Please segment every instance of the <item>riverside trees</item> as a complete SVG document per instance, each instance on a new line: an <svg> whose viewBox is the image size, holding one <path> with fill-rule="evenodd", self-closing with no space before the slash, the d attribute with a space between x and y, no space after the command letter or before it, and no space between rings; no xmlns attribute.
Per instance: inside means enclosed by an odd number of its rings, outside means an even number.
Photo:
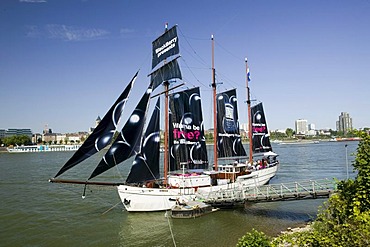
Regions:
<svg viewBox="0 0 370 247"><path fill-rule="evenodd" d="M338 181L338 189L336 194L332 195L329 199L319 211L317 218L312 224L309 231L297 232L290 234L284 234L269 242L269 246L364 246L370 246L370 135L364 132L357 132L357 135L362 138L358 145L356 158L353 166L357 173L355 180L350 179L342 181ZM261 244L266 247L266 239L262 232L253 231L240 239L237 246L249 246L244 244L253 242L255 247L259 245L258 241L262 241Z"/></svg>
<svg viewBox="0 0 370 247"><path fill-rule="evenodd" d="M12 136L3 138L2 142L7 146L13 145L28 145L32 143L30 137L26 135L16 135Z"/></svg>

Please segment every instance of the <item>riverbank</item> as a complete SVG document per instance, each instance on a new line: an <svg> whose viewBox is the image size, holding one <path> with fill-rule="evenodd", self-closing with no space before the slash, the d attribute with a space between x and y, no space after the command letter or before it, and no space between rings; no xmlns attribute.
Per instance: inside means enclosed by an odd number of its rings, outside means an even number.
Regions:
<svg viewBox="0 0 370 247"><path fill-rule="evenodd" d="M292 244L292 242L286 239L294 240L292 241L295 242L295 236L290 236L293 234L300 234L306 232L310 232L312 229L312 225L310 225L314 222L310 222L306 224L298 227L292 228L288 227L286 231L281 231L281 232L277 237L273 238L272 242L274 242L274 244L280 247L284 247L297 246L296 244ZM275 242L278 241L278 243Z"/></svg>
<svg viewBox="0 0 370 247"><path fill-rule="evenodd" d="M283 231L282 230L280 235L286 235L293 234L297 232L301 232L310 231L312 228L311 223L312 225L312 222L308 222L307 224L297 227L294 228L288 227L287 230Z"/></svg>

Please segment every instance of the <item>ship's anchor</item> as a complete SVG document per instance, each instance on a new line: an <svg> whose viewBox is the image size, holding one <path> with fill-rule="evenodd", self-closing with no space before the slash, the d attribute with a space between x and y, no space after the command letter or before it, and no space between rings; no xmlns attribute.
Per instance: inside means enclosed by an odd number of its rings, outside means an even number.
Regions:
<svg viewBox="0 0 370 247"><path fill-rule="evenodd" d="M131 201L126 199L125 197L124 199L124 203L125 205L129 205Z"/></svg>

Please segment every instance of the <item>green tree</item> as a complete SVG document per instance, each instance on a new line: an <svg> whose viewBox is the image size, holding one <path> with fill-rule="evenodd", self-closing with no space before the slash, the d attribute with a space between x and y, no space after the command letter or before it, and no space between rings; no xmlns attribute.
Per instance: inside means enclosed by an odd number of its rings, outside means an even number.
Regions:
<svg viewBox="0 0 370 247"><path fill-rule="evenodd" d="M214 138L213 140L213 133L205 133L205 138L207 143L209 143L213 142Z"/></svg>
<svg viewBox="0 0 370 247"><path fill-rule="evenodd" d="M288 137L292 137L294 133L294 130L290 128L287 128L285 132Z"/></svg>
<svg viewBox="0 0 370 247"><path fill-rule="evenodd" d="M271 132L270 137L270 139L283 139L287 136L286 133L283 133L275 131L273 132Z"/></svg>
<svg viewBox="0 0 370 247"><path fill-rule="evenodd" d="M13 135L15 136L5 137L3 141L6 146L15 145L30 145L31 143L31 138L29 136L25 135Z"/></svg>
<svg viewBox="0 0 370 247"><path fill-rule="evenodd" d="M350 179L338 182L337 193L331 196L328 201L320 211L317 218L312 225L312 230L308 233L299 233L287 235L283 235L277 238L273 243L275 245L286 243L295 244L298 246L370 246L370 136L364 132L356 132L358 136L362 138L357 149L357 153L353 167L358 172L355 180Z"/></svg>

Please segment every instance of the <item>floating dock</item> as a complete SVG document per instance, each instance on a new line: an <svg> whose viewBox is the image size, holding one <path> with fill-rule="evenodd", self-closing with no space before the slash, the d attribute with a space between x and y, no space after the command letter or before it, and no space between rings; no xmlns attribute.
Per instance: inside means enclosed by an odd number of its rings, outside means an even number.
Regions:
<svg viewBox="0 0 370 247"><path fill-rule="evenodd" d="M203 202L199 201L190 201L184 204L181 203L176 205L172 207L171 212L171 217L174 218L194 218L199 217L206 214L217 211L218 209L213 208L212 206Z"/></svg>

